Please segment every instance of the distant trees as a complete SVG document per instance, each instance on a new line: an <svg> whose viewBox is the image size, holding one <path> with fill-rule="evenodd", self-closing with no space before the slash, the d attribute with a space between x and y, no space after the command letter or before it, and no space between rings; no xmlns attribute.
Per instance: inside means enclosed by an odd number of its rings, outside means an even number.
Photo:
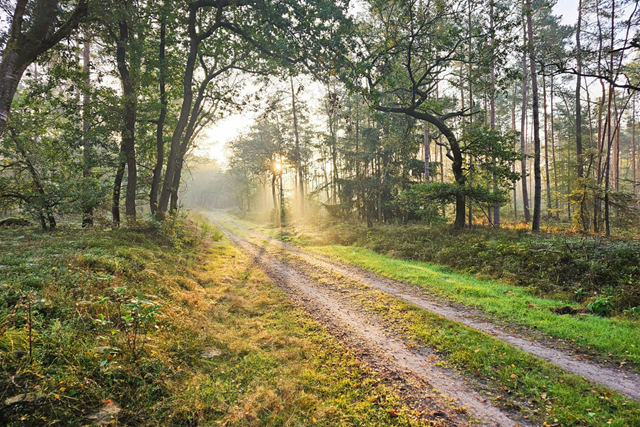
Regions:
<svg viewBox="0 0 640 427"><path fill-rule="evenodd" d="M315 143L316 164L306 179L317 189L311 192L332 214L348 216L354 212L365 223L408 220L418 213L433 218L434 207L454 203L454 227L464 227L468 209L470 225L476 215L492 223L500 223L500 206L507 203L506 191L513 191L512 211L520 204L534 231L539 231L543 219L559 218L563 212L579 226L597 231L611 221L606 206L615 206L616 216L630 216L631 199L619 191L624 115L632 93L623 94L621 89L632 90L637 79L635 60L623 60L623 54L636 48L629 34L637 34L637 2L629 4L622 19L618 0L577 4L581 16L575 27L560 25L558 17L552 15L551 4L531 0L518 5L497 1L420 1L380 2L371 0L362 14L348 60L337 64L336 74L341 84L330 82L318 114L325 117L324 131ZM629 144L627 174L637 165L636 142ZM515 182L521 180L523 193L516 192ZM629 134L635 132L635 124L626 128ZM627 189L634 190L636 177Z"/></svg>

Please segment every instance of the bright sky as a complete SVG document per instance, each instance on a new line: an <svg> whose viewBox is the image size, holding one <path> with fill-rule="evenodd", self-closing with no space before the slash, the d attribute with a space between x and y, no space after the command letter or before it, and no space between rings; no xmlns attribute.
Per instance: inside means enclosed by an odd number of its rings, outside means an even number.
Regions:
<svg viewBox="0 0 640 427"><path fill-rule="evenodd" d="M562 17L561 23L565 25L572 25L576 23L577 19L578 0L558 0L557 4L554 6L553 10L555 15L561 15Z"/></svg>
<svg viewBox="0 0 640 427"><path fill-rule="evenodd" d="M225 150L225 144L248 130L253 125L258 114L253 112L240 113L227 117L208 129L203 135L203 139L195 150L195 154L208 157L217 160L221 166L225 166L227 161ZM573 25L577 19L577 8L578 4L577 0L558 0L557 4L553 8L554 14L563 16L561 22L566 25ZM318 92L318 88L309 87L301 95L309 101L313 102L312 97Z"/></svg>

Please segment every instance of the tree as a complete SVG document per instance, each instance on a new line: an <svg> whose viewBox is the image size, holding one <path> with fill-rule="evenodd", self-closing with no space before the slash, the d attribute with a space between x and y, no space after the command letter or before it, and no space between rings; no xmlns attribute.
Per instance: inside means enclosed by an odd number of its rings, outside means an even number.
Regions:
<svg viewBox="0 0 640 427"><path fill-rule="evenodd" d="M79 0L69 13L69 6L66 2L62 4L56 0L17 0L14 7L6 41L2 47L2 56L0 63L0 138L6 128L13 99L23 74L27 67L41 55L52 48L74 30L88 11L89 0Z"/></svg>
<svg viewBox="0 0 640 427"><path fill-rule="evenodd" d="M446 75L454 63L469 63L476 60L476 55L469 57L468 46L476 39L486 38L487 34L480 25L469 32L460 24L473 13L468 8L472 4L465 1L451 1L446 4L417 1L404 1L392 4L380 1L372 1L370 16L360 35L360 46L355 54L361 58L354 68L356 76L363 75L367 81L367 86L358 88L370 99L373 108L379 111L404 114L433 125L447 140L447 155L452 161L451 167L456 184L461 187L465 186L468 178L464 166L464 156L466 149L448 123L477 113L475 105L459 108L449 99L434 101L437 85ZM465 220L465 206L464 191L458 190L456 194L456 216L453 227L463 228ZM505 19L496 20L496 27L490 33L498 34L511 24ZM357 78L352 75L350 83L357 82ZM494 51L496 58L502 53ZM482 5L474 4L477 9Z"/></svg>
<svg viewBox="0 0 640 427"><path fill-rule="evenodd" d="M199 65L205 74L197 94L204 93L209 83L233 70L266 75L285 68L308 67L312 63L320 69L324 67L321 62L334 56L333 52L341 52L341 37L349 20L343 15L347 5L342 2L289 0L282 2L258 2L202 0L188 3L187 33L189 37L188 52L183 77L183 100L176 126L173 133L167 165L158 204L157 217L162 218L167 212L172 194L175 202L171 209L177 208L176 194L184 158L194 133L192 124L197 123L197 117L201 112L198 97L194 98L194 78L196 69Z"/></svg>
<svg viewBox="0 0 640 427"><path fill-rule="evenodd" d="M528 39L528 47L530 62L532 89L533 128L534 137L534 212L532 222L532 231L536 232L540 232L541 202L541 172L540 163L539 106L539 102L537 82L537 75L535 49L533 43L533 30L531 0L526 0L526 12Z"/></svg>

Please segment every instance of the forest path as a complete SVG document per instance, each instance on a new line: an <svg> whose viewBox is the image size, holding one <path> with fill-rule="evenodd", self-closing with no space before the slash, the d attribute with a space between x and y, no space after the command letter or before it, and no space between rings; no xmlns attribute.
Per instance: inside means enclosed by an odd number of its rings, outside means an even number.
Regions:
<svg viewBox="0 0 640 427"><path fill-rule="evenodd" d="M504 329L479 317L473 309L464 310L434 299L415 286L389 279L357 267L341 263L330 258L306 251L242 226L226 216L216 214L218 219L225 221L263 241L296 255L306 262L331 272L337 273L355 280L453 321L459 322L469 327L488 334L511 345L556 365L569 372L582 376L587 379L615 390L632 399L640 402L640 375L621 369L600 366L594 363L580 359L575 355L559 349L550 347Z"/></svg>
<svg viewBox="0 0 640 427"><path fill-rule="evenodd" d="M305 263L293 258L284 260L271 255L266 251L267 241L260 246L241 237L219 222L222 218L212 214L211 218L234 244L249 256L253 257L254 263L268 275L287 295L327 328L384 379L394 384L413 409L438 425L455 426L473 425L510 426L528 426L526 422L513 420L511 415L492 405L490 401L472 389L456 371L439 366L442 360L428 348L411 346L389 328L383 320L350 302L345 290L328 285L323 280L332 276L330 271L325 271L324 276L316 270L306 268Z"/></svg>

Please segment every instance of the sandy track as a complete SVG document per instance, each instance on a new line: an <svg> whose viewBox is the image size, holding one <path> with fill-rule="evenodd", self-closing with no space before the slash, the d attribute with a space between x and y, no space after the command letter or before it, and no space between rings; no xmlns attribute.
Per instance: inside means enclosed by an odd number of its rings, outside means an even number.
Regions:
<svg viewBox="0 0 640 427"><path fill-rule="evenodd" d="M325 269L359 281L371 287L389 294L453 321L461 322L467 326L491 335L511 345L559 366L566 371L582 376L589 380L608 387L640 402L640 375L621 369L614 369L579 359L572 355L559 349L552 348L505 330L491 323L476 318L471 314L449 305L434 301L414 286L382 277L368 271L352 266L343 264L325 257L307 252L299 248L261 234L242 226L225 217L224 220L264 241L293 253L305 261Z"/></svg>
<svg viewBox="0 0 640 427"><path fill-rule="evenodd" d="M382 321L374 316L366 313L351 304L337 293L319 284L318 280L294 265L280 260L268 254L264 249L240 237L218 223L229 239L245 253L253 257L254 263L267 273L289 297L301 305L314 317L377 371L382 371L394 378L400 378L407 395L413 403L414 409L445 407L455 403L459 410L446 413L441 411L431 412L431 418L437 421L439 416L446 426L466 425L473 423L460 415L460 408L465 408L469 415L483 425L502 426L524 426L529 424L514 421L509 415L493 405L486 399L466 385L463 379L455 371L436 366L439 357L426 349L409 348L405 342L386 329ZM435 387L444 399L435 399L430 393Z"/></svg>

